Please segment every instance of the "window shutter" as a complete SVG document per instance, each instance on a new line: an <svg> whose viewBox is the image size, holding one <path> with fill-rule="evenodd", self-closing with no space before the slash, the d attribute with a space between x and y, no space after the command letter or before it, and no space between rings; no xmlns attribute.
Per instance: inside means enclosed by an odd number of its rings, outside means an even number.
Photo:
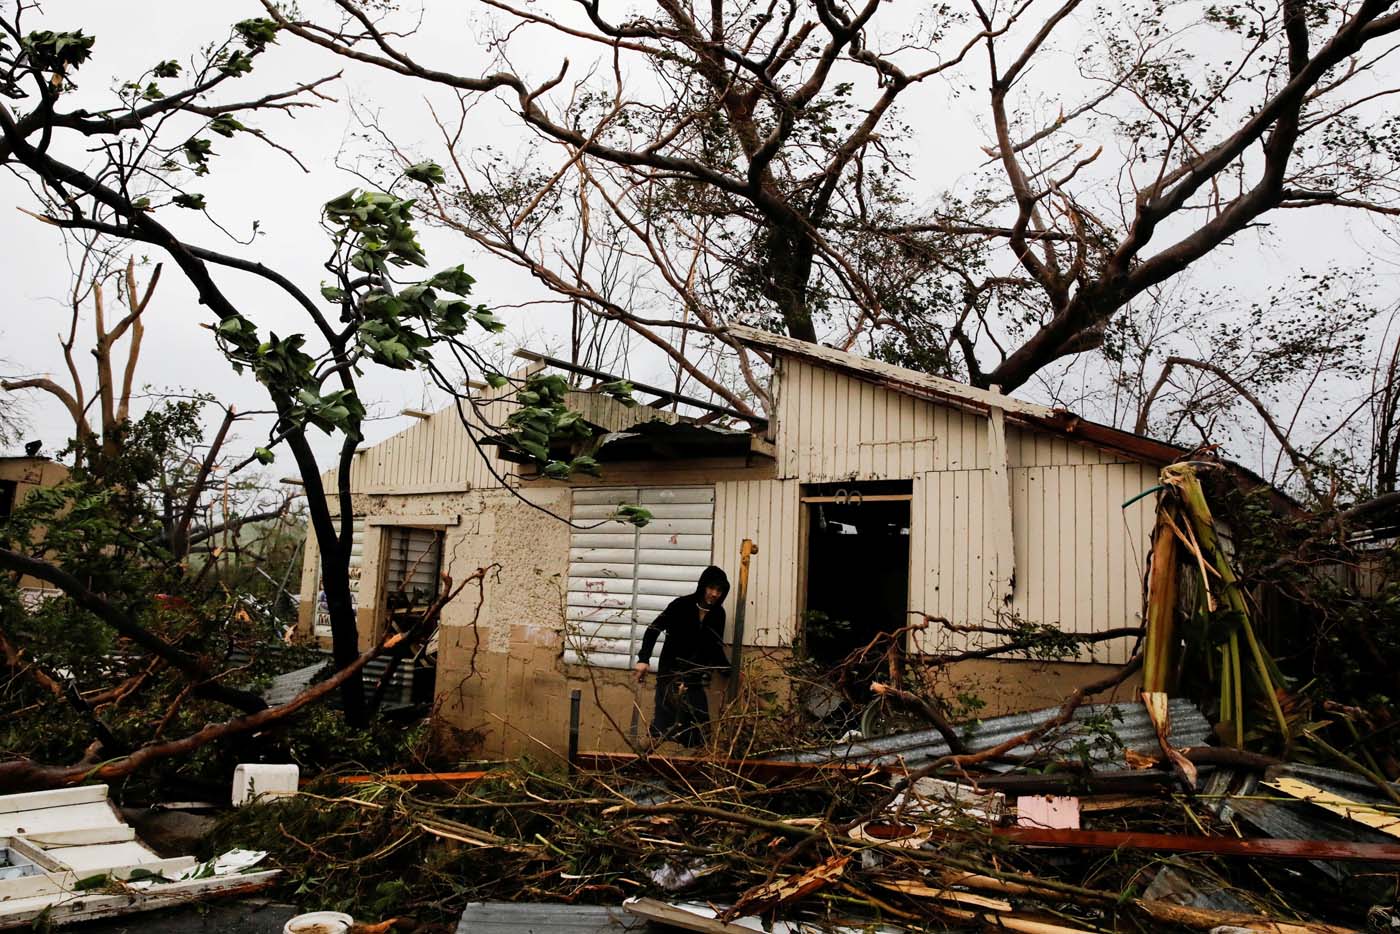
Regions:
<svg viewBox="0 0 1400 934"><path fill-rule="evenodd" d="M351 553L348 570L352 607L358 607L358 593L363 563L365 528L365 516L352 516L352 532ZM328 614L321 598L322 588L322 577L318 561L316 580L316 611L315 634L318 637L330 638L332 634ZM335 527L339 528L339 522L337 518Z"/></svg>
<svg viewBox="0 0 1400 934"><path fill-rule="evenodd" d="M389 538L385 584L386 599L416 606L428 605L437 596L441 563L442 534L440 530L423 528L393 526L388 529Z"/></svg>
<svg viewBox="0 0 1400 934"><path fill-rule="evenodd" d="M620 488L574 490L572 520L585 527L572 530L566 622L567 632L565 662L623 669L633 666L646 627L674 598L693 592L702 570L711 562L714 501L714 487ZM652 521L642 528L609 519L622 503L638 504L652 513ZM665 638L658 641L655 659Z"/></svg>

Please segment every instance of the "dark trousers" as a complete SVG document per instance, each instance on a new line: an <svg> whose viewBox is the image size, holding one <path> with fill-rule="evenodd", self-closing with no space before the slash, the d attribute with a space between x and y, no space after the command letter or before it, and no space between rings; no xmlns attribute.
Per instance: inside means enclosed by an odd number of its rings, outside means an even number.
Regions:
<svg viewBox="0 0 1400 934"><path fill-rule="evenodd" d="M701 746L704 742L703 728L709 723L708 701L703 675L699 673L660 674L656 679L655 696L655 713L650 726L650 734L658 740L673 740L687 747Z"/></svg>

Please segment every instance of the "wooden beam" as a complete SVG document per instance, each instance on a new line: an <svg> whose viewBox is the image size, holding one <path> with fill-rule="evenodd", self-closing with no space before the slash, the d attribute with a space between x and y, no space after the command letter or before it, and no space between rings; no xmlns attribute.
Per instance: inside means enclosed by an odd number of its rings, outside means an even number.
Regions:
<svg viewBox="0 0 1400 934"><path fill-rule="evenodd" d="M1346 860L1400 863L1400 844L1367 843L1333 840L1300 840L1273 838L1240 838L1130 832L1007 827L990 828L990 832L1009 841L1029 845L1112 850L1125 849L1164 852L1209 853L1230 856L1265 857L1313 860Z"/></svg>

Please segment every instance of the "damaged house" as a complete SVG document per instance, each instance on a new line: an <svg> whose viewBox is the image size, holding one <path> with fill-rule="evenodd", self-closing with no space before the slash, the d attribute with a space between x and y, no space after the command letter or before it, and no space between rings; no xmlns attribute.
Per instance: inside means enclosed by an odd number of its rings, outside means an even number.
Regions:
<svg viewBox="0 0 1400 934"><path fill-rule="evenodd" d="M581 742L600 751L626 749L626 733L651 714L649 689L639 694L629 672L646 626L673 597L691 592L703 567L718 563L737 583L745 541L751 543L743 613L738 585L728 595L726 643L739 624L744 667L777 665L795 646L828 660L927 615L936 621L904 636L909 653L972 649L987 635L955 629L1013 620L1049 624L1071 633L1098 633L1141 625L1142 583L1154 517L1153 489L1161 467L1183 455L1180 449L1013 398L862 357L749 329L733 328L731 335L771 360L773 407L765 421L646 386L636 392L654 403L630 408L601 394L574 392L568 403L606 435L596 454L602 476L547 480L466 430L455 406L419 417L417 425L357 453L352 471L354 545L352 562L362 646L433 600L443 571L459 582L480 567L495 566L480 598L471 587L448 606L418 678L432 677L438 716L445 724L483 734L485 756L566 747L571 692L584 698ZM1129 635L1085 645L1078 661L969 660L949 669L953 689L980 695L988 714L1045 706L1129 659L1136 639ZM523 352L533 373L547 366L604 382L609 376ZM485 422L498 425L509 411L508 390L486 391ZM304 600L301 626L306 635L329 640L314 600ZM618 504L640 504L653 518L640 528L615 519ZM317 595L318 557L311 541L305 558L302 593Z"/></svg>

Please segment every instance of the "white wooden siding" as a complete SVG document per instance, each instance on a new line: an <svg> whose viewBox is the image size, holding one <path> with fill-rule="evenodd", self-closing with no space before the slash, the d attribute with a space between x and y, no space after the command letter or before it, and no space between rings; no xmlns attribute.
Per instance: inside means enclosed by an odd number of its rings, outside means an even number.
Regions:
<svg viewBox="0 0 1400 934"><path fill-rule="evenodd" d="M709 486L668 488L597 488L573 490L572 519L585 527L572 530L566 610L566 662L613 668L632 667L646 626L675 598L693 592L702 570L711 563L714 525L715 489ZM611 519L620 504L639 504L652 513L652 520L642 528ZM658 657L664 634L653 657Z"/></svg>
<svg viewBox="0 0 1400 934"><path fill-rule="evenodd" d="M1032 622L1054 624L1068 632L1087 633L1140 624L1141 584L1155 503L1147 497L1124 510L1121 503L1157 483L1157 469L1142 464L1094 464L1011 469L1016 583L1009 606L998 599L995 577L998 558L989 516L990 471L928 472L914 480L910 608L962 624L996 624L998 612L1008 612ZM959 650L982 643L979 638L939 631L936 623L918 642L927 651ZM1125 637L1086 648L1080 659L1125 663L1134 640Z"/></svg>
<svg viewBox="0 0 1400 934"><path fill-rule="evenodd" d="M750 560L750 579L745 618L745 645L778 646L790 644L796 631L801 577L799 570L801 515L798 481L765 480L761 481L731 481L716 483L714 561L728 573L732 586L726 605L727 624L726 643L732 636L736 608L741 543L747 537L760 549Z"/></svg>
<svg viewBox="0 0 1400 934"><path fill-rule="evenodd" d="M719 484L716 549L721 561L737 565L738 542L747 536L760 543L749 603L751 643L778 644L793 638L801 598L795 567L801 551L797 484L839 481L913 480L910 607L964 624L992 623L1000 610L1081 633L1139 624L1140 584L1154 506L1150 497L1123 511L1121 503L1157 482L1157 467L1056 434L1009 424L1006 430L1007 479L994 487L987 416L898 392L800 359L782 358L777 363L776 419L779 480ZM992 496L1003 496L1009 482L1012 501L1012 556L1000 554ZM1122 638L1085 652L1083 659L1125 662L1132 640ZM922 640L929 650L964 649L979 639L945 633ZM1012 601L1004 604L996 579L1015 567ZM757 530L778 547L764 552ZM773 521L790 504L792 520ZM786 576L780 561L795 568Z"/></svg>
<svg viewBox="0 0 1400 934"><path fill-rule="evenodd" d="M496 477L510 478L515 466L499 457L497 448L488 444L478 448L472 435L494 434L516 405L509 398L518 388L513 384L497 389L472 390L477 406L464 402L449 405L392 436L355 454L351 478L352 493L419 494L502 488L502 482ZM328 492L336 489L336 469L322 475ZM538 363L512 375L517 380L544 367ZM469 432L463 425L464 419L475 431Z"/></svg>

